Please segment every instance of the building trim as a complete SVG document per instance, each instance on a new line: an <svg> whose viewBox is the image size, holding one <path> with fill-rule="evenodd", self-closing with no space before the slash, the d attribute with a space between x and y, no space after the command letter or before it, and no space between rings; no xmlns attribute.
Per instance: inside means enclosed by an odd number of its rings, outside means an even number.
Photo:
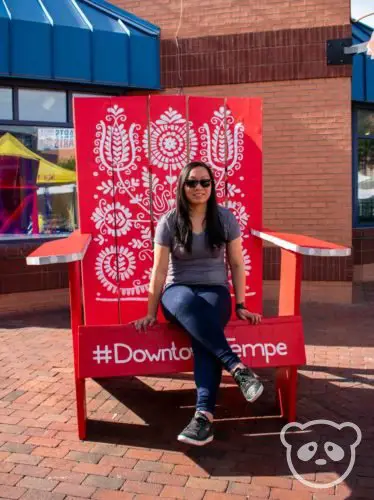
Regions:
<svg viewBox="0 0 374 500"><path fill-rule="evenodd" d="M351 24L344 25L260 32L253 32L224 35L179 39L177 45L173 39L161 40L161 67L163 88L171 88L180 87L179 70L182 77L182 87L240 84L258 82L323 78L350 77L352 72L351 64L338 66L327 65L326 56L326 41L330 39L346 38L351 36Z"/></svg>

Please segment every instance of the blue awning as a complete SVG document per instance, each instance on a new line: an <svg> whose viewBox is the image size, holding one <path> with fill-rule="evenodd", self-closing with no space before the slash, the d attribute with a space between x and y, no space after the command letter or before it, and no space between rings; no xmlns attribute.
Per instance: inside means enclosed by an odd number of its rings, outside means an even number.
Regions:
<svg viewBox="0 0 374 500"><path fill-rule="evenodd" d="M160 31L158 27L139 18L102 0L0 0L0 76L38 80L42 79L134 88L155 89L160 88Z"/></svg>
<svg viewBox="0 0 374 500"><path fill-rule="evenodd" d="M374 61L365 53L353 55L352 89L352 100L357 101L374 102ZM359 23L352 23L352 30L353 44L357 44L368 41L370 39L373 29L364 24L359 22Z"/></svg>

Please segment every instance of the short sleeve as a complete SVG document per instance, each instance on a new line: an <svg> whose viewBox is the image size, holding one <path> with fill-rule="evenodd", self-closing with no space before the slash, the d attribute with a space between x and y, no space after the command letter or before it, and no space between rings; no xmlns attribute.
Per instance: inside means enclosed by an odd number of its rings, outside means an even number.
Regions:
<svg viewBox="0 0 374 500"><path fill-rule="evenodd" d="M231 241L241 236L241 229L238 221L235 215L229 210L227 210L226 215L227 237L228 241Z"/></svg>
<svg viewBox="0 0 374 500"><path fill-rule="evenodd" d="M169 224L168 215L169 214L164 214L159 220L156 227L154 241L157 244L164 246L170 247L171 245L171 232Z"/></svg>

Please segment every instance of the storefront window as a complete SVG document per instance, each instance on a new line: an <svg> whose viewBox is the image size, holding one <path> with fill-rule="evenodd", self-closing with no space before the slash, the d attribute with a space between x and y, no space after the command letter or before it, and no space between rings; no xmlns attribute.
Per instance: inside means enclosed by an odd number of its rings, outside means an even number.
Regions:
<svg viewBox="0 0 374 500"><path fill-rule="evenodd" d="M374 136L374 112L370 110L359 109L357 114L358 128L358 135L361 136L367 136L371 135Z"/></svg>
<svg viewBox="0 0 374 500"><path fill-rule="evenodd" d="M63 123L67 121L67 101L66 92L60 91L37 90L19 89L19 119L22 121L45 122Z"/></svg>
<svg viewBox="0 0 374 500"><path fill-rule="evenodd" d="M374 225L374 110L358 109L356 114L357 118L356 158L358 179L357 180L357 224Z"/></svg>
<svg viewBox="0 0 374 500"><path fill-rule="evenodd" d="M0 88L0 119L5 120L12 120L13 118L13 114L12 93L12 89L8 88Z"/></svg>
<svg viewBox="0 0 374 500"><path fill-rule="evenodd" d="M33 236L62 235L70 232L77 227L76 208L76 183L74 144L74 132L72 128L39 127L31 126L9 126L1 125L0 130L0 239L27 237Z"/></svg>

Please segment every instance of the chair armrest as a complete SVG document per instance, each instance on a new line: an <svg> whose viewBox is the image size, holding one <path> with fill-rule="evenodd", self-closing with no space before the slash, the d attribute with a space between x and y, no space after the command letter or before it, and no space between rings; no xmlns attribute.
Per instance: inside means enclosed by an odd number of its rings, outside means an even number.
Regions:
<svg viewBox="0 0 374 500"><path fill-rule="evenodd" d="M85 254L91 239L91 234L82 234L78 231L76 231L66 238L47 242L43 244L29 255L26 259L27 265L41 265L73 262L82 260Z"/></svg>
<svg viewBox="0 0 374 500"><path fill-rule="evenodd" d="M302 255L328 257L342 257L351 255L351 249L343 246L317 239L312 237L294 234L271 231L265 229L261 230L252 229L251 231L252 235L274 244L284 249L289 250Z"/></svg>

